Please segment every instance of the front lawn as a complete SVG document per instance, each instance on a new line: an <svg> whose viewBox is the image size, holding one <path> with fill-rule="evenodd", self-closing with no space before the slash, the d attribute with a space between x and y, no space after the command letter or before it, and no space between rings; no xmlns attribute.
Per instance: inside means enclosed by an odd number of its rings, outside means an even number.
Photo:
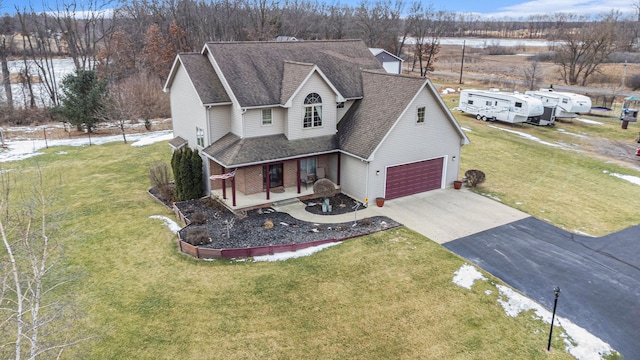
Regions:
<svg viewBox="0 0 640 360"><path fill-rule="evenodd" d="M92 339L64 352L63 358L112 359L201 359L205 358L350 359L422 358L429 359L571 359L564 351L545 352L549 326L529 314L509 318L498 303L497 280L478 282L470 291L455 284L451 280L464 261L438 245L404 227L351 240L308 257L273 263L216 261L210 262L195 260L178 252L175 237L161 221L149 217L156 214L173 217L173 213L147 195L149 166L156 160L169 161L170 151L165 143L136 148L121 143L81 148L52 148L33 160L1 164L4 169L21 167L30 172L36 160L48 179L60 181L57 208L63 212L60 224L65 251L65 266L80 277L56 296L69 296L77 305L79 318L73 329L76 337L92 337ZM554 336L554 349L563 349L561 338ZM488 183L494 181L496 175L488 172Z"/></svg>

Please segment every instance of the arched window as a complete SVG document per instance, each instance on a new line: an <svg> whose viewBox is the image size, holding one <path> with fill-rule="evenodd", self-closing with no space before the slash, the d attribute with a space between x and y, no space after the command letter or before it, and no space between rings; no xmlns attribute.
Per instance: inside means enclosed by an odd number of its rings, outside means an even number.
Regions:
<svg viewBox="0 0 640 360"><path fill-rule="evenodd" d="M304 103L304 111L303 128L309 128L322 126L322 100L319 94L315 93L311 93L305 98Z"/></svg>

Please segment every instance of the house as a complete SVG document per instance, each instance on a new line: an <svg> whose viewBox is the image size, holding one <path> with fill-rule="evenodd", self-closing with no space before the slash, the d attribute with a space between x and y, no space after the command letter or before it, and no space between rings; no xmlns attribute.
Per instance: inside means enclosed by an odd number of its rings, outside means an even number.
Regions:
<svg viewBox="0 0 640 360"><path fill-rule="evenodd" d="M268 204L278 199L311 195L310 183L321 176L332 180L342 192L361 201L382 197L389 199L448 186L458 178L460 148L469 141L428 79L388 74L361 40L257 42L208 42L200 52L182 53L176 57L164 88L170 95L175 138L169 144L175 149L188 146L199 151L204 162L207 192L221 197L234 209Z"/></svg>
<svg viewBox="0 0 640 360"><path fill-rule="evenodd" d="M370 48L371 53L381 62L385 70L389 73L402 74L402 64L404 60L397 56L383 49L379 48Z"/></svg>

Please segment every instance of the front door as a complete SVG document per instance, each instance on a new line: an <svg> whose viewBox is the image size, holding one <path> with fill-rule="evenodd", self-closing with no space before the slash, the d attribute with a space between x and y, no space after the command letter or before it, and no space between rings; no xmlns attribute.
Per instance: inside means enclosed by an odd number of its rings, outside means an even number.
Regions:
<svg viewBox="0 0 640 360"><path fill-rule="evenodd" d="M269 165L269 184L270 188L278 187L283 185L283 166L282 162L277 164L273 164ZM267 185L267 166L263 166L263 189L266 189Z"/></svg>

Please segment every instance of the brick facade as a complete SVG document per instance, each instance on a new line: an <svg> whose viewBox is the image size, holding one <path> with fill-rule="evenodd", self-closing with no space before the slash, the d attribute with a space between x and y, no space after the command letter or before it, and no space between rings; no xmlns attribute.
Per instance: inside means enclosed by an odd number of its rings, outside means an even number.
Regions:
<svg viewBox="0 0 640 360"><path fill-rule="evenodd" d="M256 165L237 169L235 177L235 181L236 191L242 194L252 194L264 192L263 165ZM297 186L298 160L288 160L283 162L283 187L292 187ZM217 175L222 174L226 171L230 171L230 169L224 169L216 162L209 160L210 175ZM327 177L329 172L329 159L330 155L322 155L317 157L317 167L324 167ZM211 180L211 189L221 189L222 185L222 180ZM226 180L226 185L231 186L230 180Z"/></svg>

